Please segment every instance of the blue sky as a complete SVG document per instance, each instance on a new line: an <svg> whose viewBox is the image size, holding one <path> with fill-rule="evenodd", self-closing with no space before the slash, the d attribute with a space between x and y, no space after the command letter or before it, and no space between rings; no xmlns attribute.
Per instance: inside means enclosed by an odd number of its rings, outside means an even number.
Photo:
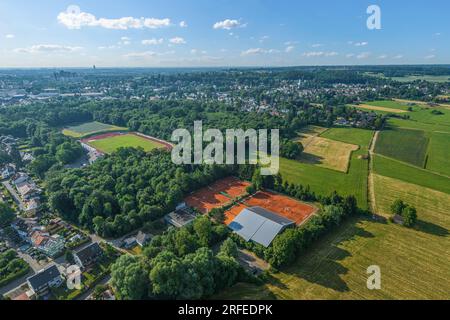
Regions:
<svg viewBox="0 0 450 320"><path fill-rule="evenodd" d="M108 0L1 0L0 5L0 67L85 67L95 64L100 67L117 67L238 66L280 66L297 65L450 63L450 25L448 17L450 10L450 2L446 0L390 0L386 1L370 0L317 0L311 1L289 0ZM369 30L365 22L369 16L366 12L367 6L377 4L381 10L381 30Z"/></svg>

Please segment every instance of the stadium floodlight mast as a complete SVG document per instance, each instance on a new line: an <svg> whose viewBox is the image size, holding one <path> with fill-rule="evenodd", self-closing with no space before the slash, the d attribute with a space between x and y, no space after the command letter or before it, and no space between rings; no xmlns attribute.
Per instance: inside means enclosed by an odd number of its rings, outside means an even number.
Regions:
<svg viewBox="0 0 450 320"><path fill-rule="evenodd" d="M249 129L245 131L242 129L226 129L225 140L223 133L217 129L208 129L203 134L203 126L202 121L194 121L194 128L193 137L187 129L178 129L174 130L171 137L171 141L177 143L172 150L172 161L176 164L226 164L230 165L237 164L261 164L261 175L276 175L279 171L279 129L270 129L270 153L268 149L269 139L269 129ZM224 162L224 140L226 145L226 158ZM204 149L203 142L210 142ZM235 158L235 148L238 152ZM248 154L248 162L247 161L246 154ZM248 153L246 149L248 145Z"/></svg>

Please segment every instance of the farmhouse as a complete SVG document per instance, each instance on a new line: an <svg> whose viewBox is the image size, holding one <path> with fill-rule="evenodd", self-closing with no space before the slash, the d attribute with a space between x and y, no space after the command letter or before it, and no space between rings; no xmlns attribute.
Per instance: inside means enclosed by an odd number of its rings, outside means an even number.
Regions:
<svg viewBox="0 0 450 320"><path fill-rule="evenodd" d="M240 214L236 216L234 220L229 224L229 228L247 241L253 241L267 247L270 245L276 236L289 227L295 226L295 222L263 208L259 207L250 207L242 210Z"/></svg>

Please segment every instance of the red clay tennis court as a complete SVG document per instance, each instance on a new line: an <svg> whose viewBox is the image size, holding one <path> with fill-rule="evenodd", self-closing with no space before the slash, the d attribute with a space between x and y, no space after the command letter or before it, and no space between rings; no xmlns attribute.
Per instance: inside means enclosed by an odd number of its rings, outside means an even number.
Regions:
<svg viewBox="0 0 450 320"><path fill-rule="evenodd" d="M244 208L249 207L258 206L280 215L294 221L297 225L301 224L318 210L313 206L296 200L286 196L266 191L261 191L243 201L240 205L235 206L226 212L225 213L225 224L229 225L232 221Z"/></svg>
<svg viewBox="0 0 450 320"><path fill-rule="evenodd" d="M196 208L196 209L205 214L215 208L219 208L229 203L234 199L245 194L246 192L246 188L251 184L233 177L229 177L224 179L217 181L209 186L195 192L185 199L186 204L190 207Z"/></svg>

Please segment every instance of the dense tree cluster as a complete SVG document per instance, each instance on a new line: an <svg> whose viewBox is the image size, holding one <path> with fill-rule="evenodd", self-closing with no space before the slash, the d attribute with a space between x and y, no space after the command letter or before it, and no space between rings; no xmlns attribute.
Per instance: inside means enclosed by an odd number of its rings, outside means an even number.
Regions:
<svg viewBox="0 0 450 320"><path fill-rule="evenodd" d="M0 202L0 228L9 225L16 217L14 211L8 204L4 202Z"/></svg>
<svg viewBox="0 0 450 320"><path fill-rule="evenodd" d="M163 235L154 237L150 243L144 250L142 257L122 256L112 267L112 283L122 299L141 299L145 298L160 299L198 299L207 297L247 277L245 272L236 260L237 252L237 245L230 239L226 239L221 245L220 250L214 254L210 247L221 242L229 233L224 225L214 225L208 218L203 216L196 219L192 224L180 229L171 229Z"/></svg>
<svg viewBox="0 0 450 320"><path fill-rule="evenodd" d="M98 161L87 168L63 171L52 171L48 174L47 187L50 207L57 212L64 218L90 229L100 235L108 237L120 236L158 219L175 208L178 203L189 193L207 185L212 182L235 173L239 174L239 170L234 166L205 165L199 166L177 166L172 162L170 152L155 150L148 154L141 150L129 148L120 150L114 154Z"/></svg>
<svg viewBox="0 0 450 320"><path fill-rule="evenodd" d="M416 208L408 204L404 203L401 199L397 199L392 203L391 207L391 211L393 215L397 215L403 219L403 225L407 227L413 227L417 222L417 212Z"/></svg>

